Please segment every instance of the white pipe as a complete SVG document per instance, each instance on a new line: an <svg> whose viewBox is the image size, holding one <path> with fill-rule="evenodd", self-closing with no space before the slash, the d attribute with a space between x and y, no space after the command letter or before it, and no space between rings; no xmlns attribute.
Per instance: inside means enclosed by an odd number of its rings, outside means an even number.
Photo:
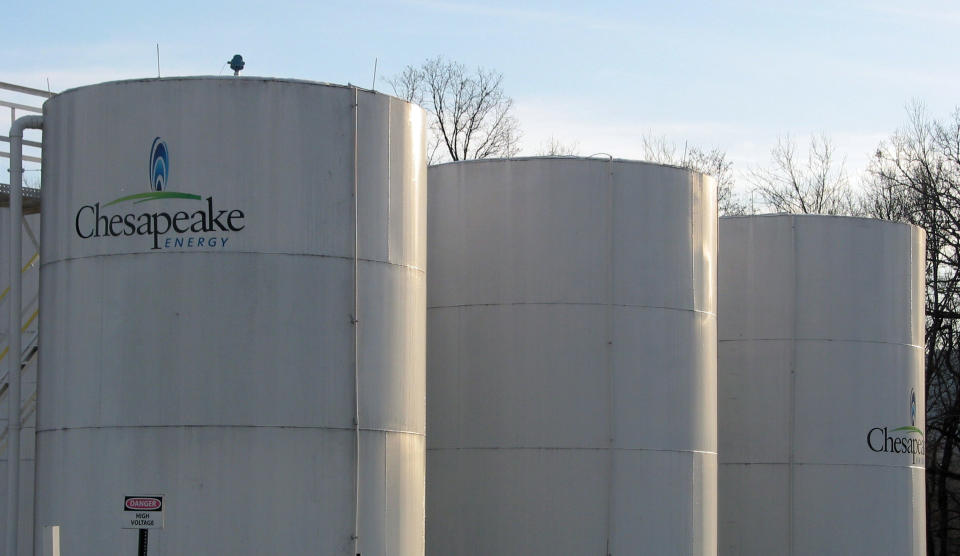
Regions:
<svg viewBox="0 0 960 556"><path fill-rule="evenodd" d="M20 457L20 411L21 389L20 371L21 357L21 329L22 289L21 279L22 239L21 235L22 217L22 154L24 129L43 129L43 116L26 116L15 120L10 129L10 193L9 202L10 224L10 303L8 307L9 338L8 347L9 412L8 423L8 482L6 544L6 555L18 556Z"/></svg>
<svg viewBox="0 0 960 556"><path fill-rule="evenodd" d="M353 346L354 352L354 420L356 450L355 484L354 530L352 535L353 545L353 554L359 555L360 495L360 459L361 455L360 438L360 393L359 370L359 343L360 339L359 320L359 212L358 197L359 190L358 173L359 119L358 89L354 87L353 115L354 119L353 195L354 225L353 268L353 313L352 320L354 336Z"/></svg>

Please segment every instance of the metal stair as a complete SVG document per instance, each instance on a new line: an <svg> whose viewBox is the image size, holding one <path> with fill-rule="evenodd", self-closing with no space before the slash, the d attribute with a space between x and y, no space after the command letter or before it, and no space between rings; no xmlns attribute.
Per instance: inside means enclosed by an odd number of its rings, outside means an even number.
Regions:
<svg viewBox="0 0 960 556"><path fill-rule="evenodd" d="M21 379L31 371L36 372L39 347L39 335L37 330L29 332L39 315L38 294L32 297L23 307L21 317L22 325L21 332L30 334L24 337L23 347L20 356L20 367ZM29 393L27 400L20 406L21 426L27 423L36 411L37 391L34 383L33 391ZM39 243L29 225L24 220L24 228L37 250L21 269L21 274L25 274L36 268L39 257ZM0 404L8 397L9 381L9 371L0 376ZM8 444L9 424L6 424L0 432L0 455L5 454ZM9 291L8 286L0 294L0 313L6 314L5 308ZM7 365L4 362L10 351L9 346L5 345L0 350L0 369Z"/></svg>
<svg viewBox="0 0 960 556"><path fill-rule="evenodd" d="M22 386L19 413L22 437L11 439L8 424L16 424L9 419L10 397L9 376L0 376L0 453L1 465L8 469L15 441L22 442L20 453L21 480L19 556L30 554L29 530L33 528L32 504L33 486L29 481L35 457L34 443L31 438L35 431L38 398L36 387L39 342L37 324L39 316L38 282L39 268L39 242L36 234L41 206L40 190L29 186L39 187L42 156L42 134L36 131L23 139L24 150L23 163L24 171L30 173L23 192L23 254L31 259L14 262L4 259L5 264L23 264L21 271L23 278L22 300L12 301L23 304L19 322L23 333L20 346L9 349L9 336L0 335L0 374L7 375L15 368L19 369ZM48 98L53 97L53 93L15 84L0 82L0 113L9 108L9 120L0 116L5 129L21 115L42 113L41 103ZM6 330L11 300L8 275L4 271L0 277L0 317ZM10 516L4 515L0 524L0 546L10 546ZM9 184L0 182L0 211L9 215ZM12 139L0 130L0 160L11 157L9 145ZM9 240L9 219L5 219L0 230L0 243L4 243L3 258L8 256L5 245ZM0 478L0 491L6 492L7 479L5 471ZM9 508L8 499L0 492L0 505ZM19 366L8 366L15 356L19 356Z"/></svg>
<svg viewBox="0 0 960 556"><path fill-rule="evenodd" d="M22 352L20 369L21 377L25 376L31 370L36 371L39 349L38 341L39 337L38 333L34 333L29 338ZM25 425L34 414L36 410L37 393L35 387L21 407L20 414L21 426ZM8 373L4 373L0 380L0 402L4 401L8 396L9 384ZM4 427L0 434L0 456L6 452L9 429L9 425ZM4 359L8 352L8 347L0 356L0 362ZM24 327L28 327L29 321Z"/></svg>

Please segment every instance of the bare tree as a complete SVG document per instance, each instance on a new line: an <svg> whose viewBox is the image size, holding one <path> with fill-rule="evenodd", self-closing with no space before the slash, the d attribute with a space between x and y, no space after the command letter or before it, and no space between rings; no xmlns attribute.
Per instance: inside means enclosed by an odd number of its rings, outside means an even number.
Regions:
<svg viewBox="0 0 960 556"><path fill-rule="evenodd" d="M579 144L575 141L571 143L563 143L555 137L551 136L548 141L542 144L537 154L543 156L577 156L578 154Z"/></svg>
<svg viewBox="0 0 960 556"><path fill-rule="evenodd" d="M399 74L389 80L397 96L421 105L431 113L431 136L428 154L430 162L512 156L519 151L519 125L513 113L513 100L502 91L503 74L480 68L472 73L462 64L438 57L428 60L419 66L408 66Z"/></svg>
<svg viewBox="0 0 960 556"><path fill-rule="evenodd" d="M927 543L930 556L956 555L960 546L960 112L955 113L951 121L937 122L929 117L921 105L914 105L910 110L909 124L880 145L870 169L871 180L864 203L871 216L910 222L926 230L926 340L925 352L926 432L925 443L926 473Z"/></svg>
<svg viewBox="0 0 960 556"><path fill-rule="evenodd" d="M860 214L870 217L885 220L911 222L914 200L913 196L905 189L897 186L886 180L880 178L874 173L879 169L878 162L882 164L883 151L878 150L876 156L879 159L873 162L869 171L870 175L863 185L864 189L863 193L858 201Z"/></svg>
<svg viewBox="0 0 960 556"><path fill-rule="evenodd" d="M677 156L677 146L663 135L655 135L649 132L642 136L642 141L644 153L643 158L647 161L663 164L677 165L681 165L685 156Z"/></svg>
<svg viewBox="0 0 960 556"><path fill-rule="evenodd" d="M642 136L644 159L653 162L678 166L713 176L717 183L718 210L720 215L740 215L748 213L748 207L733 190L735 182L732 169L732 163L726 156L725 152L715 148L708 151L697 147L690 147L685 144L682 153L678 155L679 147L662 135L658 136L648 133Z"/></svg>
<svg viewBox="0 0 960 556"><path fill-rule="evenodd" d="M778 139L777 145L771 151L772 162L770 167L754 170L751 175L755 191L770 208L778 212L841 215L858 213L859 207L844 170L844 162L836 160L832 143L824 136L813 135L805 161L799 153L796 144L789 137Z"/></svg>

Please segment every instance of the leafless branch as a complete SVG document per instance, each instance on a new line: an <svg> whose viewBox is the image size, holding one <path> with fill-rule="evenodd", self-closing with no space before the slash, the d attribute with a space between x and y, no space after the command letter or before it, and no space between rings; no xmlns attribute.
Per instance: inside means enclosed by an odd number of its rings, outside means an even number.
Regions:
<svg viewBox="0 0 960 556"><path fill-rule="evenodd" d="M844 162L836 160L834 147L828 137L815 135L811 138L805 159L799 152L795 142L788 137L778 139L777 145L771 150L771 163L769 167L753 170L751 178L755 191L768 206L775 212L840 215L859 214L860 209L844 169Z"/></svg>
<svg viewBox="0 0 960 556"><path fill-rule="evenodd" d="M518 121L513 114L513 101L503 93L503 74L480 68L471 73L464 65L438 57L426 61L419 67L409 66L389 80L398 96L421 105L431 113L429 154L431 163L454 160L512 156L519 151L520 134Z"/></svg>

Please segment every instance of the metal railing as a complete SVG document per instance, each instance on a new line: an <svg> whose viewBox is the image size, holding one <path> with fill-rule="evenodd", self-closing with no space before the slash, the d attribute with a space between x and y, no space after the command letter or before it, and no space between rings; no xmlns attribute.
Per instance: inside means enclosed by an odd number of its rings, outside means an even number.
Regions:
<svg viewBox="0 0 960 556"><path fill-rule="evenodd" d="M45 100L54 96L52 92L4 82L0 82L0 91L8 91L16 94L27 95ZM38 114L42 113L42 107L24 103L7 100L0 98L0 107L5 107L10 109L11 123L18 117L17 112L26 113L34 113ZM37 154L24 154L23 159L25 161L40 163L42 158ZM42 149L42 143L28 140L23 140L24 147L30 147L38 150ZM0 157L6 158L10 158L9 147L5 151L0 149ZM6 135L0 135L0 141L9 144L10 140Z"/></svg>

